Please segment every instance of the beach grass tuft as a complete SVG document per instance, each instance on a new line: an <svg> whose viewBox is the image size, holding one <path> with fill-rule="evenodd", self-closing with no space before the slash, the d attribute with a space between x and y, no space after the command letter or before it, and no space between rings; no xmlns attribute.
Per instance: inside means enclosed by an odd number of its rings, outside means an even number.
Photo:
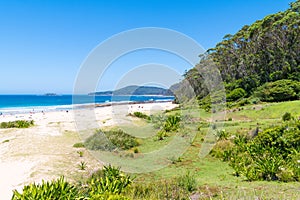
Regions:
<svg viewBox="0 0 300 200"><path fill-rule="evenodd" d="M0 128L4 128L2 129L9 128L28 128L34 125L34 121L32 120L26 121L28 120L17 120L15 121L3 122L0 124Z"/></svg>

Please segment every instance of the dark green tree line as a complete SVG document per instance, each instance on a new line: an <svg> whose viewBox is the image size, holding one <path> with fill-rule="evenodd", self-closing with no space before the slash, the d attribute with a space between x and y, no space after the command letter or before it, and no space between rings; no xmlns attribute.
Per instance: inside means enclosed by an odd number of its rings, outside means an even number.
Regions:
<svg viewBox="0 0 300 200"><path fill-rule="evenodd" d="M250 26L246 25L234 35L227 34L222 41L202 55L200 55L200 62L195 67L184 74L185 79L194 90L196 94L200 99L209 94L205 83L205 78L201 73L201 69L207 67L208 63L215 65L219 70L228 94L235 89L241 88L246 92L246 96L251 95L257 87L269 82L285 79L300 81L300 17L299 13L300 7L300 1L299 0L290 4L290 8L283 12L269 15L262 19L257 21ZM177 87L178 91L185 86Z"/></svg>

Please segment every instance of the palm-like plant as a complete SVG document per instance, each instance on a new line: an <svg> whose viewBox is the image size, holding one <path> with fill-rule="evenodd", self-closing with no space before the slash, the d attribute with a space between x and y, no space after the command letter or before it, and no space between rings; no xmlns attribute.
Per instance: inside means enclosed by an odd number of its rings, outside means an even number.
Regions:
<svg viewBox="0 0 300 200"><path fill-rule="evenodd" d="M130 176L125 174L120 171L120 168L117 168L110 165L104 167L102 171L103 172L101 177L93 177L89 182L89 193L92 197L94 195L107 193L114 194L120 194L127 187L132 183L132 180Z"/></svg>

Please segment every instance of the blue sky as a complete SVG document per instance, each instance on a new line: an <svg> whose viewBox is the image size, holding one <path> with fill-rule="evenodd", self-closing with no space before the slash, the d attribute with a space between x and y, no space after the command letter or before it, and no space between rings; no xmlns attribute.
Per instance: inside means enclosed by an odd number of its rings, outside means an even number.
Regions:
<svg viewBox="0 0 300 200"><path fill-rule="evenodd" d="M250 24L266 15L286 10L292 0L253 0L249 1L235 0L179 0L112 0L108 1L76 0L24 0L20 1L8 0L0 0L0 7L0 89L0 94L22 94L27 93L31 94L51 92L72 94L75 79L81 65L90 52L100 43L112 36L126 30L143 27L161 27L176 30L194 39L206 49L212 47L228 33L235 34L244 24ZM120 59L108 70L106 75L100 80L98 90L112 89L116 86L116 82L124 73L141 64L153 62L166 64L170 63L178 73L182 73L191 66L187 63L168 54L154 51L147 51L129 55L128 58Z"/></svg>

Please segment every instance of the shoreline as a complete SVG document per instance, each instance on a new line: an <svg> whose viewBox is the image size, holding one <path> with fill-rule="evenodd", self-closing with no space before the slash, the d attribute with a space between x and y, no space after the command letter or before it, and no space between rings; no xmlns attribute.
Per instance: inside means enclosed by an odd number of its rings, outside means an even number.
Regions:
<svg viewBox="0 0 300 200"><path fill-rule="evenodd" d="M165 110L170 108L171 109L178 106L178 104L175 104L174 101L150 101L132 102L134 101L128 102L124 101L122 102L112 102L100 104L84 104L68 105L74 107L67 107L53 106L45 108L37 107L25 108L11 110L7 110L4 112L0 109L0 123L5 122L20 120L29 120L40 121L40 119L50 116L53 118L56 116L62 116L66 115L65 117L69 118L71 116L75 119L75 114L82 113L87 113L91 114L91 110L95 109L94 110L95 114L101 117L100 110L105 108L104 115L109 119L114 112L113 110L121 110L127 114L137 111L142 112L146 112L147 114L151 113L151 108L156 106L160 107L159 109ZM51 121L57 121L56 118ZM157 111L157 108L153 109ZM61 120L65 120L62 117Z"/></svg>
<svg viewBox="0 0 300 200"><path fill-rule="evenodd" d="M77 110L91 108L95 108L112 106L125 105L143 104L154 103L159 103L174 102L174 100L151 100L149 101L115 101L111 102L95 103L91 103L73 104L63 105L43 106L38 106L18 107L14 107L0 108L0 116L5 115L27 114L29 113L31 114L36 113L47 112L53 112L71 110Z"/></svg>

